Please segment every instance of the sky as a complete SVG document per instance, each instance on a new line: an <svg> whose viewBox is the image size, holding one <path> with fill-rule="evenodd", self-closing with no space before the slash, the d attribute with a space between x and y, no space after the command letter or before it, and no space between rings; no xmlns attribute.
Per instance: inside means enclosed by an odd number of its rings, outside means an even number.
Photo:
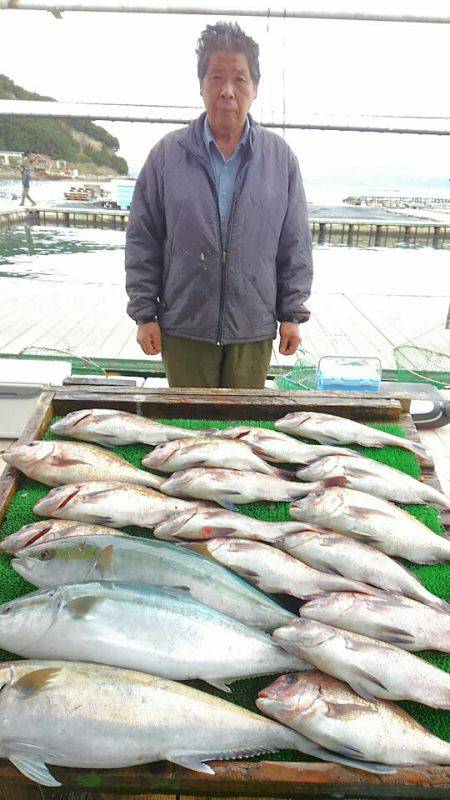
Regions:
<svg viewBox="0 0 450 800"><path fill-rule="evenodd" d="M239 17L237 21L259 44L262 79L252 112L256 119L288 119L298 121L311 113L338 114L404 115L450 117L450 94L448 90L448 55L450 48L450 25ZM0 71L25 88L64 101L147 104L197 105L201 106L195 56L196 40L206 24L233 17L225 16L66 12L60 21L47 12L0 11ZM315 131L286 132L286 138L298 156L306 184L370 185L375 187L411 185L450 186L450 137ZM173 127L139 123L100 123L120 139L121 151L134 175L140 169L152 145ZM372 0L314 1L314 8L419 13L449 13L449 0L376 2Z"/></svg>

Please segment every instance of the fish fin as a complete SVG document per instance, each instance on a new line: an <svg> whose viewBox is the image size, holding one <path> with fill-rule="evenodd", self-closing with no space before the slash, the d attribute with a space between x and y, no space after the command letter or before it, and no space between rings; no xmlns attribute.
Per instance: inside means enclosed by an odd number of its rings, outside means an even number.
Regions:
<svg viewBox="0 0 450 800"><path fill-rule="evenodd" d="M89 520L85 519L93 524L96 524L108 527L116 527L115 521L112 518L104 516L99 516L93 515L89 516Z"/></svg>
<svg viewBox="0 0 450 800"><path fill-rule="evenodd" d="M8 758L21 773L31 780L45 786L52 787L58 787L63 785L53 777L44 762L36 755L13 753L8 755Z"/></svg>
<svg viewBox="0 0 450 800"><path fill-rule="evenodd" d="M373 715L373 710L362 705L363 704L351 703L339 703L327 702L327 709L326 716L334 719L351 720L358 718L363 714L368 712ZM354 752L362 756L362 752L355 749Z"/></svg>
<svg viewBox="0 0 450 800"><path fill-rule="evenodd" d="M226 527L206 526L201 529L202 533L208 534L212 534L217 537L227 537L232 536L236 534L236 528Z"/></svg>
<svg viewBox="0 0 450 800"><path fill-rule="evenodd" d="M57 677L61 671L61 668L57 667L50 667L31 671L23 676L12 684L12 687L18 691L26 698L36 694L51 684Z"/></svg>
<svg viewBox="0 0 450 800"><path fill-rule="evenodd" d="M208 460L206 459L198 459L197 461L190 463L189 468L189 469L194 468L198 468L206 466L208 466Z"/></svg>
<svg viewBox="0 0 450 800"><path fill-rule="evenodd" d="M347 466L346 464L345 469L345 473L350 475L353 477L366 477L371 473L367 473L369 472L363 468L359 468L355 466Z"/></svg>
<svg viewBox="0 0 450 800"><path fill-rule="evenodd" d="M386 517L391 517L392 515L387 512L375 509L365 509L358 507L348 506L347 511L348 515L363 519L367 519L374 515Z"/></svg>
<svg viewBox="0 0 450 800"><path fill-rule="evenodd" d="M237 507L235 503L233 503L226 501L221 498L216 498L217 503L218 503L227 510L232 511L234 511L233 512L237 510Z"/></svg>
<svg viewBox="0 0 450 800"><path fill-rule="evenodd" d="M173 585L164 588L169 590L173 590L174 592L187 593L191 593L191 590L189 586L183 585Z"/></svg>
<svg viewBox="0 0 450 800"><path fill-rule="evenodd" d="M349 684L360 696L369 701L379 700L379 695L378 688L388 691L378 678L370 673L358 667L354 667L352 670L356 678L347 681Z"/></svg>
<svg viewBox="0 0 450 800"><path fill-rule="evenodd" d="M111 490L109 489L102 489L104 490L97 489L99 490L94 490L85 494L83 498L85 502L95 501L96 500L100 497L102 497L109 494Z"/></svg>
<svg viewBox="0 0 450 800"><path fill-rule="evenodd" d="M413 644L415 641L415 636L405 630L398 628L383 625L379 625L378 628L383 640L395 645Z"/></svg>
<svg viewBox="0 0 450 800"><path fill-rule="evenodd" d="M104 598L93 596L86 596L77 598L64 603L64 607L74 619L80 619L88 615L89 612L99 603L103 602Z"/></svg>
<svg viewBox="0 0 450 800"><path fill-rule="evenodd" d="M95 443L106 448L111 449L123 443L118 441L114 434L109 435L104 433L101 439L97 438L95 439Z"/></svg>
<svg viewBox="0 0 450 800"><path fill-rule="evenodd" d="M342 572L337 569L336 567L329 565L326 566L328 567L324 568L321 567L321 571L326 572L324 573L329 574L336 575L341 577L345 577Z"/></svg>
<svg viewBox="0 0 450 800"><path fill-rule="evenodd" d="M258 573L250 569L244 567L240 567L236 566L237 567L232 567L232 570L240 575L241 577L246 578L252 581L259 581L260 577Z"/></svg>
<svg viewBox="0 0 450 800"><path fill-rule="evenodd" d="M215 771L210 766L194 755L171 754L167 754L167 759L180 766L197 772L208 774L215 774Z"/></svg>
<svg viewBox="0 0 450 800"><path fill-rule="evenodd" d="M207 680L205 679L206 682L215 688L227 693L231 693L232 690L231 690L230 686L220 679L208 678Z"/></svg>
<svg viewBox="0 0 450 800"><path fill-rule="evenodd" d="M50 458L48 463L52 466L63 467L89 463L79 459L72 459L67 457L55 455Z"/></svg>
<svg viewBox="0 0 450 800"><path fill-rule="evenodd" d="M325 761L330 761L336 763L370 772L381 774L396 774L396 768L389 765L381 764L374 762L360 760L351 755L347 757L344 755L339 755L335 752L322 747L313 743L309 739L308 744L308 749L302 750L298 748L301 752L306 752L310 755L321 758ZM286 765L287 767L287 762L279 762L276 766L281 768ZM345 750L345 743L341 743L341 747ZM336 741L336 748L338 746ZM289 766L292 766L292 762Z"/></svg>
<svg viewBox="0 0 450 800"><path fill-rule="evenodd" d="M112 544L102 549L102 550L95 563L93 568L99 570L103 578L106 573L106 571L111 564L113 557L113 546Z"/></svg>
<svg viewBox="0 0 450 800"><path fill-rule="evenodd" d="M340 476L333 477L322 479L321 483L325 488L338 487L348 487L349 481L347 477L343 475Z"/></svg>

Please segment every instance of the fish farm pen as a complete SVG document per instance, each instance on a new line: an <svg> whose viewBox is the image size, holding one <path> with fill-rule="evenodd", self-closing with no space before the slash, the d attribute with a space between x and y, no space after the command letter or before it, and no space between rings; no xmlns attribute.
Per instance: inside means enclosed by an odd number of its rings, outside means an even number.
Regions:
<svg viewBox="0 0 450 800"><path fill-rule="evenodd" d="M322 219L312 217L309 223L314 244L340 244L348 246L382 247L411 246L431 246L437 249L442 248L450 243L450 224L413 219L407 221L381 221L377 219L328 218ZM98 208L62 207L41 207L0 213L0 228L24 222L72 227L95 228L109 228L125 230L129 214L128 210L119 210Z"/></svg>
<svg viewBox="0 0 450 800"><path fill-rule="evenodd" d="M200 774L165 761L121 769L71 769L51 766L51 770L62 784L59 790L31 785L9 761L0 761L0 797L4 800L105 800L116 797L156 795L167 800L192 800L192 796L210 797L311 798L448 798L450 767L432 766L399 767L394 774L373 774L327 762L305 760L295 751L282 751L277 755L262 755L249 760L213 761L215 774ZM90 408L109 408L127 411L192 429L229 426L244 422L273 429L273 421L288 412L313 411L329 413L366 423L418 443L419 439L410 412L410 400L404 396L375 397L367 394L312 392L279 392L268 390L202 390L152 389L102 385L86 386L73 376L70 385L43 392L36 409L18 441L23 445L37 439L54 439L48 428L52 421L72 411ZM47 493L47 487L19 475L15 468L9 467L3 474L0 484L0 522L3 536L36 519L32 511L33 502ZM449 738L448 714L416 703L402 703L408 712L442 738ZM449 600L449 564L411 568L429 590ZM256 693L273 679L266 676L237 682L226 699L253 710ZM1 603L30 590L29 586L13 572L6 555L0 555ZM417 477L418 465L412 455L399 448L388 447L378 450L374 457ZM261 520L288 519L287 504L262 502L239 507L240 511ZM407 506L408 510L437 533L450 530L448 517L427 506ZM116 451L135 466L150 448L141 446L121 446ZM450 656L429 652L424 654L426 660L448 670L450 666ZM422 479L438 488L434 468L423 468ZM128 528L125 532L149 536L148 530ZM225 697L220 691L208 687L208 691L220 697ZM366 456L368 449L353 448Z"/></svg>

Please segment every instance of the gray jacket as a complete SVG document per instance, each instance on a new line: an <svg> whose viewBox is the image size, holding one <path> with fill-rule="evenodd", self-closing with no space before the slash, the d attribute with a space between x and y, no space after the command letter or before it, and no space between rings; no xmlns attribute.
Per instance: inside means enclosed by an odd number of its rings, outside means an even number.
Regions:
<svg viewBox="0 0 450 800"><path fill-rule="evenodd" d="M137 181L131 206L126 239L126 287L130 300L126 310L138 324L147 322L155 315L166 334L219 344L226 344L272 338L276 335L276 320L306 321L310 314L303 304L309 296L312 278L311 240L302 181L296 157L283 139L259 126L250 118L249 136L236 180L234 196L230 207L227 240L222 242L217 193L210 160L203 141L204 113L186 127L166 135L151 151Z"/></svg>

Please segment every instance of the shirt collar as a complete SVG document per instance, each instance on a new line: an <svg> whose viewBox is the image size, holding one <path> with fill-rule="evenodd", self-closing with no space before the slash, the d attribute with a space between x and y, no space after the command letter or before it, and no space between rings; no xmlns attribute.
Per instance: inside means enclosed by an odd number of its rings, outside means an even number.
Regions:
<svg viewBox="0 0 450 800"><path fill-rule="evenodd" d="M206 113L204 120L204 138L209 152L211 143L213 143L217 146L214 135L211 128ZM245 145L248 139L250 126L248 117L247 115L242 136L239 142L235 152L241 147Z"/></svg>

